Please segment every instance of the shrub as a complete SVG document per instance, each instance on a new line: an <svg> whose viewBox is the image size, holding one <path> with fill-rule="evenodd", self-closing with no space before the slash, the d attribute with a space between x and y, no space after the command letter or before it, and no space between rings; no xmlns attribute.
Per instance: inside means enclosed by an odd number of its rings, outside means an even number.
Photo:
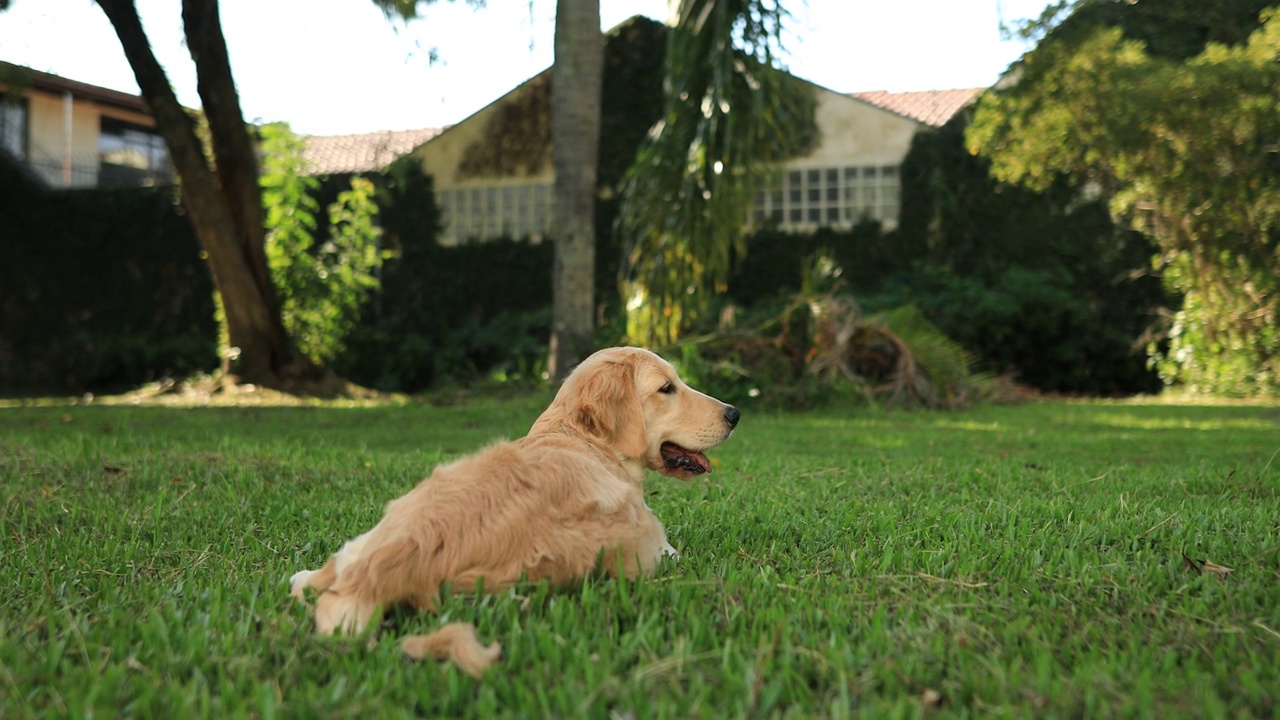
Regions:
<svg viewBox="0 0 1280 720"><path fill-rule="evenodd" d="M379 286L377 274L384 258L380 246L381 230L374 222L377 212L372 181L363 177L350 177L349 185L327 209L328 223L321 234L316 217L319 205L316 195L320 182L308 174L302 157L303 143L282 122L262 127L263 161L261 181L267 231L266 252L279 299L284 326L302 353L318 363L328 362L344 348L347 336L359 320L361 306Z"/></svg>

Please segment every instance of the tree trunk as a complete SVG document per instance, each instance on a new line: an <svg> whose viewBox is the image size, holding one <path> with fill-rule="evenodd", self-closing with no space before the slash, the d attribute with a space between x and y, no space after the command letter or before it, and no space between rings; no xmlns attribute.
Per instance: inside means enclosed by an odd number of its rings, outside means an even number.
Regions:
<svg viewBox="0 0 1280 720"><path fill-rule="evenodd" d="M197 67L200 95L209 124L216 171L210 168L192 119L178 102L163 70L154 56L132 0L97 0L116 32L180 179L183 200L210 268L224 310L231 352L224 360L223 371L239 380L292 391L318 380L318 370L295 351L284 328L265 256L263 213L253 145L242 115L230 70L216 0L184 0L183 11L188 46Z"/></svg>
<svg viewBox="0 0 1280 720"><path fill-rule="evenodd" d="M218 0L184 0L182 13L188 48L198 73L197 88L209 127L215 168L225 202L237 227L241 230L243 252L249 260L256 282L261 289L272 313L278 315L278 301L265 254L265 227L259 179L259 169L254 143L246 126L233 79L218 10Z"/></svg>
<svg viewBox="0 0 1280 720"><path fill-rule="evenodd" d="M603 73L603 43L598 0L560 0L557 5L552 91L552 137L555 174L553 312L549 372L559 380L592 349L595 319L594 292L595 233L594 218L600 127L601 86Z"/></svg>

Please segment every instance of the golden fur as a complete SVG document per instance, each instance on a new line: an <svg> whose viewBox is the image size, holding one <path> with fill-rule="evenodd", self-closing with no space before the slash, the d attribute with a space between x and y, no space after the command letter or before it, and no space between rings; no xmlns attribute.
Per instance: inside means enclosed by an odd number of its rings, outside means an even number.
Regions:
<svg viewBox="0 0 1280 720"><path fill-rule="evenodd" d="M736 409L685 385L668 362L640 348L613 348L594 353L570 374L551 403L521 440L497 443L476 454L439 467L409 493L389 503L381 521L370 531L348 542L319 570L298 572L292 579L291 594L303 600L306 587L318 592L314 610L317 633L361 633L385 608L403 603L427 611L433 610L443 583L456 592L499 591L523 579L566 584L599 570L632 578L652 572L664 554L674 554L662 525L645 503L641 485L647 468L682 479L711 470L703 452L728 438L740 415ZM448 659L475 676L500 655L500 645L482 646L470 625L451 623L428 635L406 638L401 646L408 656Z"/></svg>

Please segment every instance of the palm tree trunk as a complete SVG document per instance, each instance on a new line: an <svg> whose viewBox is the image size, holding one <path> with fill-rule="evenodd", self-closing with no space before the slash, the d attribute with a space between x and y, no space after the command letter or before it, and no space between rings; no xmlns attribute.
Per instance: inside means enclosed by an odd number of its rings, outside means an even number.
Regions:
<svg viewBox="0 0 1280 720"><path fill-rule="evenodd" d="M553 161L556 175L554 220L555 254L553 277L553 313L549 368L551 375L559 380L592 349L595 319L594 291L596 174L599 146L604 41L600 29L599 0L560 0L557 5L555 40L555 61L552 72L552 125Z"/></svg>

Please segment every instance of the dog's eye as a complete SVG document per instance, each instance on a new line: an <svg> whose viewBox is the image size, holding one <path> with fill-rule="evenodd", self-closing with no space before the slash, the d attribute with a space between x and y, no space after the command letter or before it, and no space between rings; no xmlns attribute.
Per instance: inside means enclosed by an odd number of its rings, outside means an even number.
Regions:
<svg viewBox="0 0 1280 720"><path fill-rule="evenodd" d="M659 392L665 394L671 394L675 393L676 389L673 383L667 381L659 390Z"/></svg>

